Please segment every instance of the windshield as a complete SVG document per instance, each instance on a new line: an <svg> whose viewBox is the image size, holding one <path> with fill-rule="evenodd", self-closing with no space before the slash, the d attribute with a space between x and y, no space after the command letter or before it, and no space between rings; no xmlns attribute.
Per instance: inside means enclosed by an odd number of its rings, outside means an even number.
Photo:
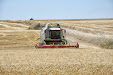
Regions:
<svg viewBox="0 0 113 75"><path fill-rule="evenodd" d="M60 32L62 31L56 30L54 31L50 31L50 38L53 39L61 39Z"/></svg>

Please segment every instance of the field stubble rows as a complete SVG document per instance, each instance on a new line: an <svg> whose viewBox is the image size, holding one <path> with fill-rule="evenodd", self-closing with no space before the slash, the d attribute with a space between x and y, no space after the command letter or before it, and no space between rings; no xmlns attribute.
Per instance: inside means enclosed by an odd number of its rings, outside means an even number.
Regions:
<svg viewBox="0 0 113 75"><path fill-rule="evenodd" d="M6 75L7 74L39 74L62 75L78 75L76 74L83 75L112 75L113 73L113 50L111 49L106 49L100 48L91 44L87 43L84 42L76 39L78 34L68 33L70 32L74 32L66 28L68 36L66 36L68 41L68 42L72 43L79 42L80 46L80 49L68 48L58 48L50 49L52 48L42 49L35 49L33 44L40 43L39 39L37 38L40 38L40 30L25 30L29 27L24 25L26 24L14 23L4 23L2 22L0 26L1 27L0 34L0 74ZM59 23L63 25L67 23L67 25L76 24L77 26L77 22L71 22L73 21L68 22L60 21L52 21L52 23L57 22L55 23ZM112 30L107 31L107 28L106 28L104 33L111 35L112 31ZM107 27L109 28L111 29L111 25ZM16 26L18 30L14 30ZM78 28L74 30L76 30L80 31ZM88 24L90 24L90 21L88 21ZM6 24L6 26L3 26L3 24ZM78 38L81 38L82 40L82 36ZM44 21L44 23L46 22L48 21ZM79 23L83 23L85 22L81 22ZM99 25L101 27L96 27L98 28L102 27ZM93 34L96 34L94 33L90 32ZM100 24L100 23L101 22L97 23ZM90 26L89 26L90 28L92 27ZM86 30L88 30L87 27ZM82 28L85 26L81 27ZM88 33L91 31L87 32ZM9 25L9 29L8 27Z"/></svg>

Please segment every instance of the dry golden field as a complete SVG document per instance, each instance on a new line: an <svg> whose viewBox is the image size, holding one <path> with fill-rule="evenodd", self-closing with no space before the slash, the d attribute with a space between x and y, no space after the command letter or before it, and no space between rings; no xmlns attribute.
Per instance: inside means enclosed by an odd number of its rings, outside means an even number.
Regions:
<svg viewBox="0 0 113 75"><path fill-rule="evenodd" d="M113 75L113 49L104 49L107 48L113 48L112 41L113 43L113 20L65 20L61 21L55 20L57 21L53 21L49 20L51 21L4 21L0 21L0 75L18 75L16 74L22 75L26 75L24 74L31 75L79 75ZM60 23L62 27L66 29L67 33L66 37L69 43L72 43L79 42L80 46L80 48L79 49L73 48L57 48L51 49L53 48L41 49L35 49L34 46L36 43L40 43L41 41L39 40L40 36L40 30L28 30L29 27L38 23L49 23L47 22L54 23ZM104 45L101 43L105 43ZM109 47L108 43L110 43Z"/></svg>

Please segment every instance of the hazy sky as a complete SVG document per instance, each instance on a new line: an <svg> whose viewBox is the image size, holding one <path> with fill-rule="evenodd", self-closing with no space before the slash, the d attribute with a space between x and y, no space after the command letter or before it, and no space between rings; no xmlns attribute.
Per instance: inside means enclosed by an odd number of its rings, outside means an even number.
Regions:
<svg viewBox="0 0 113 75"><path fill-rule="evenodd" d="M36 20L43 19L85 19L102 18L113 18L113 0L0 0L0 20L29 20L31 18L38 19Z"/></svg>

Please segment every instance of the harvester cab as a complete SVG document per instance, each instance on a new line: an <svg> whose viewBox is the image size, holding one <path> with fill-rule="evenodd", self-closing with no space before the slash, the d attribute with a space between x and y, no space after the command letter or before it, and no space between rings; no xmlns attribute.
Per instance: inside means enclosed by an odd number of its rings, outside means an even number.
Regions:
<svg viewBox="0 0 113 75"><path fill-rule="evenodd" d="M43 29L42 27L41 34L40 38L41 40L43 42L38 45L36 43L35 47L38 48L50 48L61 47L74 47L78 48L79 46L78 42L77 45L71 45L73 46L69 45L70 46L67 45L67 41L65 37L66 35L66 30L61 28L59 24L53 24L50 23L46 24L46 25Z"/></svg>

